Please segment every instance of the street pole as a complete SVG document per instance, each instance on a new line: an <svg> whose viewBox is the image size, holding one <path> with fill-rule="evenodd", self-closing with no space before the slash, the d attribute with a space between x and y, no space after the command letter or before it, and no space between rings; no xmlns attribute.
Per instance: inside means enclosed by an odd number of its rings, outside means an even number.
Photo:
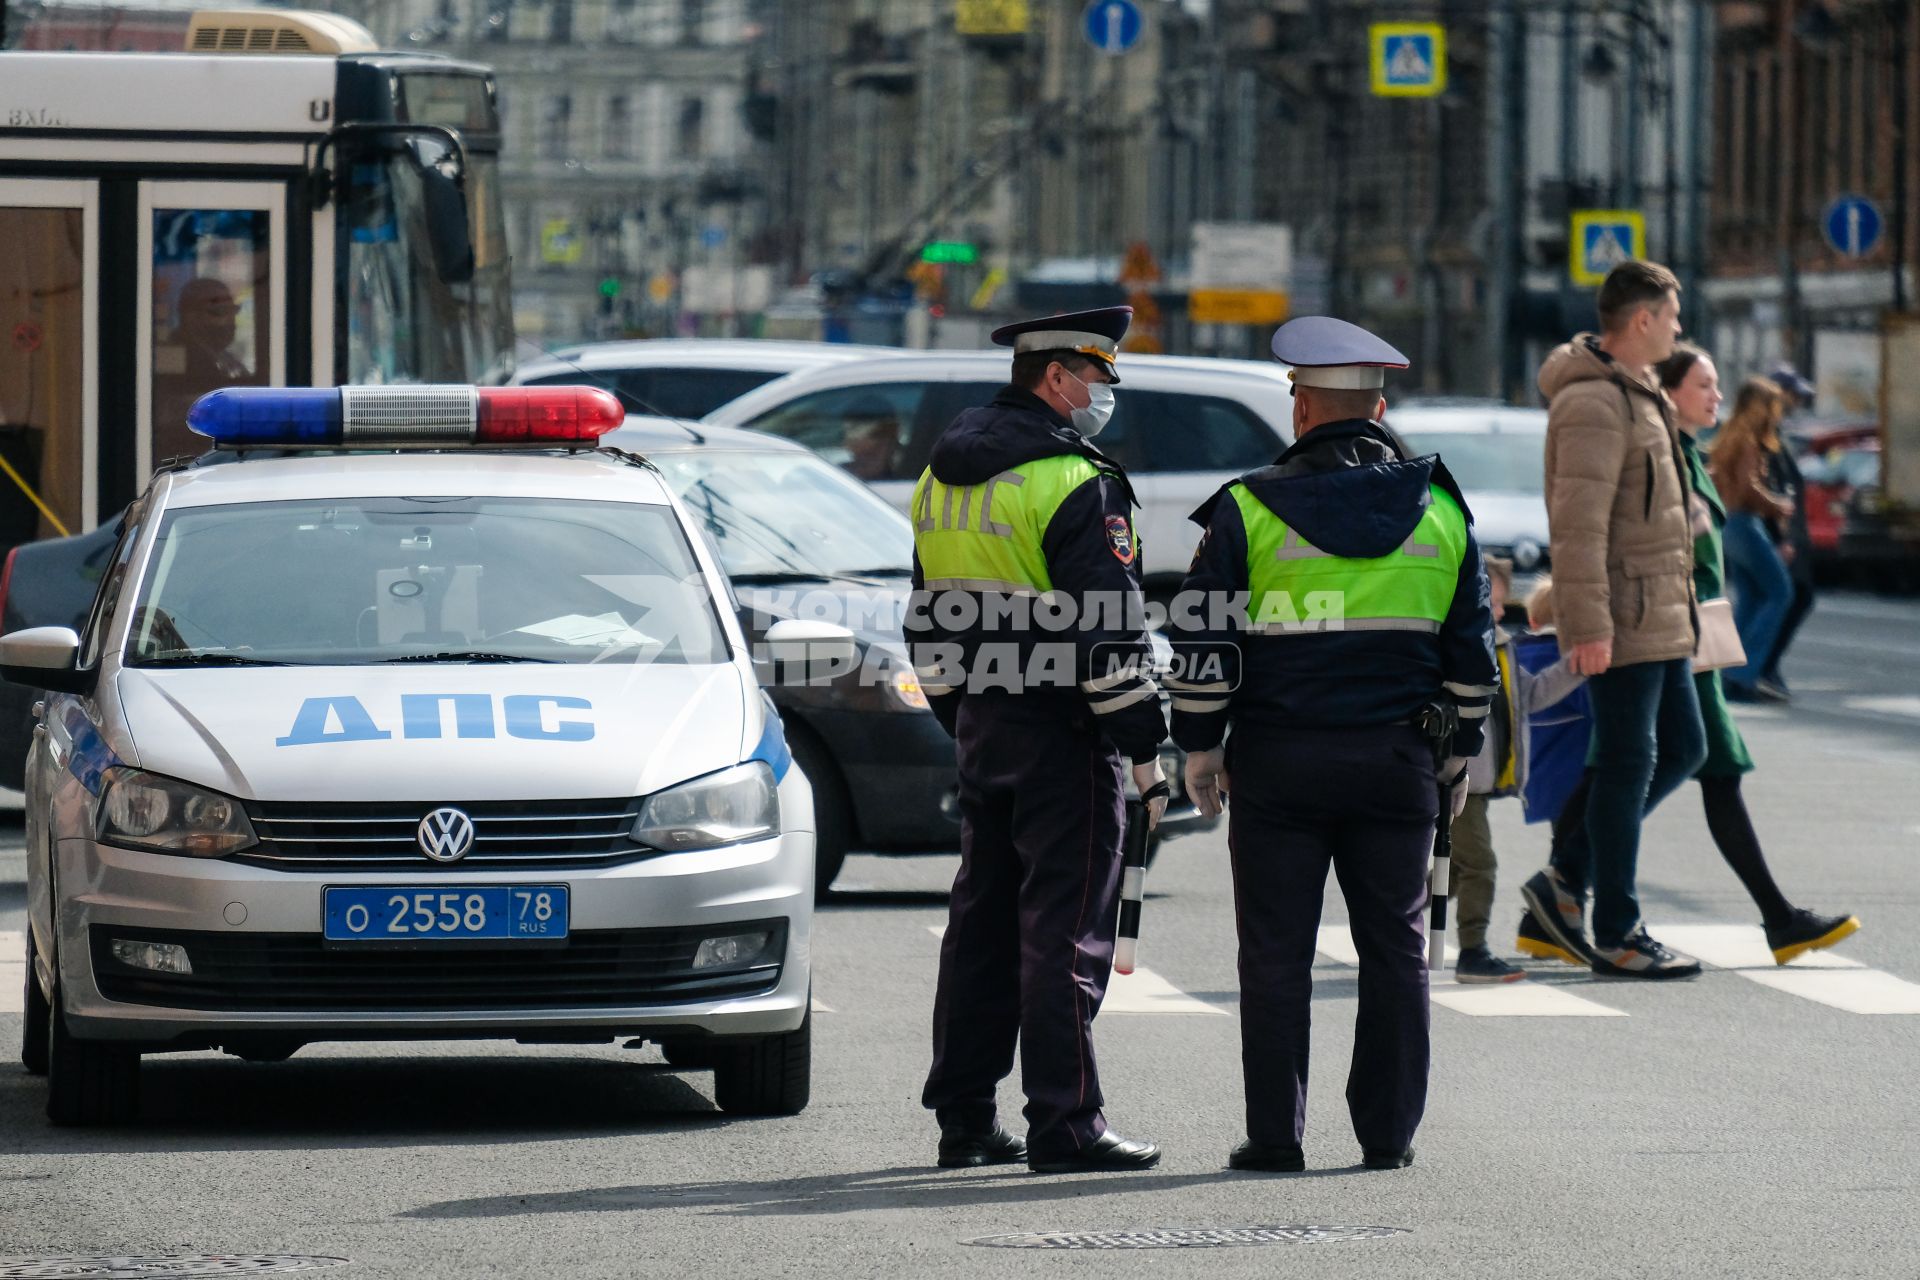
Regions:
<svg viewBox="0 0 1920 1280"><path fill-rule="evenodd" d="M1710 346L1713 340L1712 316L1698 290L1698 281L1705 275L1705 198L1711 171L1710 135L1707 124L1707 98L1711 69L1711 44L1714 39L1710 6L1696 3L1693 7L1689 43L1689 117L1687 238L1688 242L1686 288L1693 314L1693 331Z"/></svg>
<svg viewBox="0 0 1920 1280"><path fill-rule="evenodd" d="M1490 95L1495 163L1490 167L1494 186L1491 252L1492 302L1489 318L1489 346L1492 356L1492 383L1495 395L1504 400L1510 396L1508 349L1511 339L1510 319L1516 288L1520 211L1515 195L1515 175L1512 158L1514 121L1509 107L1516 92L1513 49L1522 40L1523 18L1515 0L1503 0L1490 12L1491 62L1496 71L1495 92Z"/></svg>
<svg viewBox="0 0 1920 1280"><path fill-rule="evenodd" d="M1893 198L1890 217L1893 310L1903 314L1907 307L1906 270L1908 223L1909 175L1907 149L1910 69L1908 65L1912 16L1912 0L1891 0L1892 30L1889 42L1893 65L1890 108L1893 152L1892 168Z"/></svg>

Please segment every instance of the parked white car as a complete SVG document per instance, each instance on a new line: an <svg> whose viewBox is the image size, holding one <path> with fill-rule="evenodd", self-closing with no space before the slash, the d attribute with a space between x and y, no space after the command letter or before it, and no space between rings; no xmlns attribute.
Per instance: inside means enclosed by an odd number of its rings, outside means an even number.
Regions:
<svg viewBox="0 0 1920 1280"><path fill-rule="evenodd" d="M1479 543L1486 552L1512 559L1516 573L1515 600L1522 600L1534 576L1550 571L1547 513L1544 498L1544 451L1547 417L1546 410L1512 406L1494 401L1415 401L1396 407L1390 401L1387 422L1417 454L1438 453L1466 494Z"/></svg>
<svg viewBox="0 0 1920 1280"><path fill-rule="evenodd" d="M896 348L817 342L750 340L656 339L606 342L561 348L521 365L510 380L512 385L593 385L617 392L631 413L695 419L768 382L797 371L823 368L897 354Z"/></svg>
<svg viewBox="0 0 1920 1280"><path fill-rule="evenodd" d="M1250 469L1270 463L1290 442L1291 403L1285 366L1261 362L1203 358L1123 355L1114 417L1095 443L1127 469L1141 503L1140 538L1149 588L1184 574L1201 531L1187 517L1214 490ZM706 416L714 424L746 427L796 439L862 477L902 511L939 435L963 409L986 404L1007 380L1010 357L1007 351L915 352L868 362L852 362L790 374L732 401ZM875 448L876 424L891 437L891 449Z"/></svg>

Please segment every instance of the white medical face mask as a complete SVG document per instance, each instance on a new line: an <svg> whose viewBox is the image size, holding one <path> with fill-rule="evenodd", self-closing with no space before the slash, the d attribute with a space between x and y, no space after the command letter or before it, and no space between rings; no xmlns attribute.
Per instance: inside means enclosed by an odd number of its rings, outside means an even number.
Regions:
<svg viewBox="0 0 1920 1280"><path fill-rule="evenodd" d="M1115 408L1115 397L1111 386L1105 383L1089 384L1077 378L1088 390L1090 399L1088 406L1072 409L1070 417L1071 425L1085 437L1090 439L1098 435L1110 421Z"/></svg>

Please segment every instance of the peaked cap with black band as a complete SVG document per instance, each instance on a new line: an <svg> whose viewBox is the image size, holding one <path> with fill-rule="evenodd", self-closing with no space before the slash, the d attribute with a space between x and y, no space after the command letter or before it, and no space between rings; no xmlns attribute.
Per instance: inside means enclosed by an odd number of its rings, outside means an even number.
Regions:
<svg viewBox="0 0 1920 1280"><path fill-rule="evenodd" d="M1361 327L1326 315L1297 318L1280 327L1272 338L1272 351L1277 359L1291 367L1290 378L1296 385L1339 390L1366 390L1383 388L1385 370L1408 368L1409 360L1401 352Z"/></svg>
<svg viewBox="0 0 1920 1280"><path fill-rule="evenodd" d="M1101 365L1112 383L1119 383L1116 362L1119 344L1127 330L1134 312L1130 306L1115 306L1039 318L1002 326L991 333L990 338L995 345L1012 347L1016 354L1047 352L1082 355Z"/></svg>

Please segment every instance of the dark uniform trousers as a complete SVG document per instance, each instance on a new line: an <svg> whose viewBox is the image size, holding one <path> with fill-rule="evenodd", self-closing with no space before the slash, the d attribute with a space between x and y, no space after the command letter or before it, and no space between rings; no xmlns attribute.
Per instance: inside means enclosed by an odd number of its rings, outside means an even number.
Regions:
<svg viewBox="0 0 1920 1280"><path fill-rule="evenodd" d="M1090 1031L1110 974L1115 936L1124 809L1121 757L1102 734L1071 723L1059 704L1036 696L967 696L958 710L957 737L963 861L952 891L934 1012L934 1063L922 1097L943 1125L991 1126L996 1085L1010 1072L1019 1043L1031 1157L1068 1155L1097 1139L1106 1129Z"/></svg>
<svg viewBox="0 0 1920 1280"><path fill-rule="evenodd" d="M1229 840L1237 906L1243 1056L1248 1136L1257 1143L1297 1146L1303 1137L1308 1076L1311 974L1329 864L1342 887L1359 961L1359 1004L1347 1095L1354 1131L1364 1149L1396 1152L1408 1147L1424 1111L1430 1052L1424 913L1436 812L1435 768L1425 739L1410 725L1316 730L1237 723L1226 747L1230 779Z"/></svg>

